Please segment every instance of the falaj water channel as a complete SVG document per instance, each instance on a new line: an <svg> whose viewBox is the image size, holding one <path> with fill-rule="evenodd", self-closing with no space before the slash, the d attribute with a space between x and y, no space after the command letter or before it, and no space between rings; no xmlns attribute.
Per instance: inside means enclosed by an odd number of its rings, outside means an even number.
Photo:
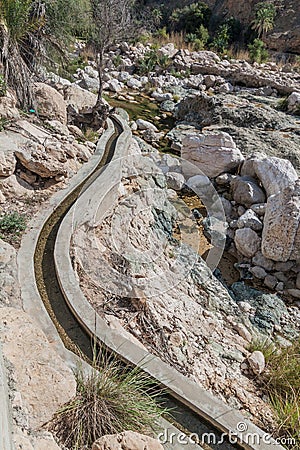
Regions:
<svg viewBox="0 0 300 450"><path fill-rule="evenodd" d="M101 160L89 176L69 193L52 212L45 223L39 236L35 250L34 262L35 266L35 276L39 293L50 316L55 325L66 348L87 361L92 358L92 340L94 331L92 327L82 326L85 319L74 314L69 307L70 302L61 286L60 274L55 265L54 253L58 233L63 220L84 190L89 188L102 173L113 158L125 125L121 119L113 118L115 132L107 141ZM169 368L157 358L152 359L143 368L152 375L155 384L167 388L168 393L162 401L173 409L174 425L188 434L195 433L200 437L204 433L212 433L217 436L216 443L202 448L215 450L222 449L230 450L234 448L257 449L262 447L255 445L249 445L245 442L241 442L241 446L223 442L221 438L222 432L228 432L232 427L233 421L243 418L238 414L235 418L235 413L227 406L224 410L224 405L181 375L177 375L173 369ZM121 348L117 353L122 363L139 364L132 357L125 354ZM108 351L115 350L114 346L110 347L109 341L105 340ZM255 431L259 429L248 422ZM159 366L158 377L156 373L157 363ZM98 343L102 340L97 333ZM171 445L164 448L177 448ZM172 379L171 383L167 382L168 379ZM191 448L197 448L193 444Z"/></svg>

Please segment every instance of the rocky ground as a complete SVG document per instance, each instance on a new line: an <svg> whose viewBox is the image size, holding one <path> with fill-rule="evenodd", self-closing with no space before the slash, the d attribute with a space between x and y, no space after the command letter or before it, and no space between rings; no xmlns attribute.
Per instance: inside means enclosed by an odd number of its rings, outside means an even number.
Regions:
<svg viewBox="0 0 300 450"><path fill-rule="evenodd" d="M266 366L261 354L250 354L249 343L254 339L267 339L283 346L300 333L300 265L299 136L300 74L290 66L277 67L274 63L259 65L242 61L222 59L211 52L190 52L176 49L170 43L157 51L168 58L168 68L156 67L152 74L137 74L138 61L151 49L149 45L131 46L125 43L110 52L105 74L105 92L121 105L136 107L142 102L141 116L129 121L133 132L132 152L138 158L125 164L122 182L119 187L119 201L96 231L98 249L89 251L88 235L80 230L74 235L74 252L82 288L95 308L111 326L128 338L150 350L268 430L276 430L273 414L263 394L260 376ZM94 65L91 61L84 70L78 70L72 83L53 74L43 74L47 83L37 83L38 114L26 115L18 110L12 92L0 99L0 114L4 128L0 133L0 218L13 211L23 214L27 220L46 206L53 193L62 188L94 151L93 133L86 135L68 120L67 107L72 106L79 114L95 104L98 81ZM17 275L16 249L21 239L17 229L14 235L1 234L5 241L0 239L0 325L4 359L9 374L10 396L14 418L15 444L18 449L59 448L50 434L38 431L60 405L74 394L75 382L72 374L31 318L23 312ZM113 283L106 290L101 283L101 272L107 276L109 267L115 269L134 289L132 294L115 292ZM217 250L217 260L225 249L233 276L228 278L220 265L213 267L214 276L197 255L216 257L211 248ZM145 102L155 106L144 116ZM116 441L121 445L126 436L119 436ZM97 450L108 443L98 443ZM162 154L159 148L174 155ZM114 249L116 235L119 248ZM184 198L190 209L179 200Z"/></svg>
<svg viewBox="0 0 300 450"><path fill-rule="evenodd" d="M108 68L106 90L115 92L119 101L134 103L138 100L132 93L134 89L148 92L150 99L158 104L162 114L172 114L177 123L168 133L155 117L153 123L141 119L130 122L135 136L132 146L144 156L133 164L139 175L124 177L120 190L119 204L96 232L101 259L94 255L101 270L95 270L84 255L89 241L80 231L74 237L74 249L82 288L95 308L111 326L128 338L144 346L221 398L242 411L263 427L274 430L273 415L262 393L259 374L264 370L261 360L254 363L248 350L250 340L269 339L283 346L299 334L300 325L299 298L299 162L299 74L276 70L272 64L258 66L239 61L220 61L216 55L206 51L184 56L170 45L159 51L169 55L178 71L182 59L194 73L180 80L169 73L153 73L148 77L128 76L137 60L136 52L145 52L144 48L132 49L125 46L113 52L125 58L118 72ZM213 277L203 282L200 263L193 265L193 269L178 286L175 282L177 271L170 275L168 269L178 261L178 248L172 239L178 239L178 229L184 232L184 240L202 255L210 251L203 234L216 245L222 238L218 229L224 229L223 244L227 254L232 256L231 264L235 266L238 281L222 275L218 269L214 272L221 284ZM119 216L128 218L123 224L134 248L147 253L147 230L157 227L164 232L163 245L159 238L150 237L155 249L163 249L163 261L153 256L155 268L132 261L135 257L118 258L111 233ZM166 292L155 293L141 280L142 292L134 297L106 291L101 284L101 274L108 265L132 279L145 280L162 272L173 286ZM168 205L169 200L178 210L178 198L191 198L191 193L198 194L207 208L206 214L198 207L182 222L182 209L179 208L179 219ZM156 192L154 196L145 200L147 213L137 215L142 208L133 194L145 187ZM169 150L182 158L159 154L156 149L164 145L165 139L169 140ZM221 201L223 217L211 210L218 197ZM90 69L77 72L82 84L92 73ZM153 161L166 179L154 175ZM181 268L183 274L191 262L187 258ZM197 168L185 166L186 159ZM283 94L290 94L284 101L279 96ZM149 81L154 88L149 92ZM132 224L132 230L127 230L128 224ZM118 221L120 230L123 222Z"/></svg>
<svg viewBox="0 0 300 450"><path fill-rule="evenodd" d="M174 192L165 188L161 172L148 157L142 156L132 162L131 170L126 167L117 205L98 229L78 229L73 237L73 251L82 288L90 302L111 327L116 329L127 338L140 343L180 371L233 406L239 409L257 423L269 430L275 430L271 411L262 393L259 374L264 370L263 366L253 367L248 346L252 339L271 339L283 342L298 334L300 326L300 311L294 307L288 308L279 297L248 289L243 283L235 283L229 292L212 274L208 275L203 263L185 242L185 236L181 236L181 245L172 238L172 230L178 226L185 233L184 226L194 227L189 209L183 212L174 201ZM126 290L121 294L113 283L131 285L132 295ZM119 274L114 282L112 270ZM92 245L94 235L98 246ZM141 194L140 187L147 193ZM122 248L122 255L117 251Z"/></svg>
<svg viewBox="0 0 300 450"><path fill-rule="evenodd" d="M49 206L49 201L54 193L65 187L68 181L89 158L94 151L95 144L87 140L81 131L72 125L67 126L67 102L76 95L78 100L88 104L89 98L95 99L95 95L75 87L65 100L56 90L41 83L36 86L39 99L39 117L22 113L16 107L14 96L10 93L0 99L0 109L4 128L0 133L0 221L14 213L24 218L26 224L41 210ZM32 317L23 311L18 278L17 253L22 233L17 224L13 223L13 228L7 231L1 228L0 249L0 322L1 346L9 384L9 395L13 420L13 437L15 448L29 450L60 449L52 435L41 427L50 420L59 407L74 396L76 389L74 374L60 357Z"/></svg>

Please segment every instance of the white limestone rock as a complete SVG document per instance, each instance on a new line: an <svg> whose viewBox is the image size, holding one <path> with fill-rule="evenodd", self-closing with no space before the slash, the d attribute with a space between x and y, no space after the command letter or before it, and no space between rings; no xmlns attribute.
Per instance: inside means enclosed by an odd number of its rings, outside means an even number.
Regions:
<svg viewBox="0 0 300 450"><path fill-rule="evenodd" d="M158 130L156 126L152 123L143 119L137 119L136 123L139 130L151 130L155 132L158 132Z"/></svg>
<svg viewBox="0 0 300 450"><path fill-rule="evenodd" d="M237 222L238 227L241 228L251 228L255 231L259 231L263 229L263 225L261 221L254 212L250 209L248 209L244 214L240 216Z"/></svg>
<svg viewBox="0 0 300 450"><path fill-rule="evenodd" d="M183 141L182 154L182 158L192 163L200 169L204 174L210 178L214 178L224 172L237 168L237 166L245 159L229 134L223 132L217 133L207 133L201 135L201 133L185 137ZM195 173L191 173L191 169L187 168L184 170L188 170L190 176L195 175Z"/></svg>
<svg viewBox="0 0 300 450"><path fill-rule="evenodd" d="M242 177L236 177L231 183L231 188L234 200L238 203L249 207L254 204L264 203L266 199L265 193L263 191L252 177L244 176Z"/></svg>
<svg viewBox="0 0 300 450"><path fill-rule="evenodd" d="M254 374L259 375L264 371L265 367L265 358L262 352L260 351L254 351L250 356L248 359L249 364Z"/></svg>
<svg viewBox="0 0 300 450"><path fill-rule="evenodd" d="M259 236L250 228L244 228L236 230L236 231L234 240L237 250L243 255L249 258L253 257L260 249L261 244L261 240Z"/></svg>
<svg viewBox="0 0 300 450"><path fill-rule="evenodd" d="M286 262L289 260L296 260L300 258L300 181L299 181L287 187L281 192L271 196L268 199L262 236L262 254L267 258L277 261Z"/></svg>
<svg viewBox="0 0 300 450"><path fill-rule="evenodd" d="M183 175L179 173L175 172L168 172L166 175L166 177L167 187L176 191L180 191L183 187L185 183L185 179Z"/></svg>

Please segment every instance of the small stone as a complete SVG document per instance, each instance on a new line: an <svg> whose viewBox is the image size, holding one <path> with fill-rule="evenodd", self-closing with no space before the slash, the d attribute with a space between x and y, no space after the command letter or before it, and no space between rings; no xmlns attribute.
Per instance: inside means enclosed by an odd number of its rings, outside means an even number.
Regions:
<svg viewBox="0 0 300 450"><path fill-rule="evenodd" d="M250 312L252 308L250 304L250 303L242 301L241 301L237 303L239 304L238 305L241 310L242 311L248 313Z"/></svg>
<svg viewBox="0 0 300 450"><path fill-rule="evenodd" d="M241 254L249 258L253 257L259 250L261 245L261 240L254 230L250 228L244 228L242 229L238 229L236 232L234 241L237 249Z"/></svg>
<svg viewBox="0 0 300 450"><path fill-rule="evenodd" d="M185 180L183 175L179 173L175 172L170 172L166 174L166 180L168 188L176 191L180 191L183 187L185 183Z"/></svg>
<svg viewBox="0 0 300 450"><path fill-rule="evenodd" d="M261 267L257 266L256 266L252 268L251 267L250 271L256 278L260 279L264 279L267 275L266 271Z"/></svg>
<svg viewBox="0 0 300 450"><path fill-rule="evenodd" d="M264 285L271 289L274 289L278 282L278 281L276 277L271 275L267 275L264 280Z"/></svg>
<svg viewBox="0 0 300 450"><path fill-rule="evenodd" d="M246 212L246 208L240 205L237 210L238 215L241 216Z"/></svg>
<svg viewBox="0 0 300 450"><path fill-rule="evenodd" d="M0 191L0 204L4 204L6 201L6 199L3 193Z"/></svg>
<svg viewBox="0 0 300 450"><path fill-rule="evenodd" d="M264 269L269 271L274 269L274 262L271 260L264 257L261 252L258 252L252 259L252 263L256 265L264 268Z"/></svg>
<svg viewBox="0 0 300 450"><path fill-rule="evenodd" d="M142 119L137 119L136 123L139 130L151 130L155 132L158 132L158 130L156 126L150 122Z"/></svg>
<svg viewBox="0 0 300 450"><path fill-rule="evenodd" d="M263 216L265 214L266 210L266 203L258 203L260 204L255 204L251 205L251 209L258 215Z"/></svg>
<svg viewBox="0 0 300 450"><path fill-rule="evenodd" d="M238 203L250 207L252 204L263 203L265 202L266 198L265 194L261 188L257 185L256 180L250 177L244 176L246 177L237 177L233 180L231 184L231 188L233 195L234 200Z"/></svg>
<svg viewBox="0 0 300 450"><path fill-rule="evenodd" d="M276 285L275 290L278 292L280 292L284 290L284 283L282 282L280 282Z"/></svg>
<svg viewBox="0 0 300 450"><path fill-rule="evenodd" d="M235 329L241 337L245 339L246 341L251 342L252 338L252 336L248 329L243 325L244 324L239 323L234 326Z"/></svg>
<svg viewBox="0 0 300 450"><path fill-rule="evenodd" d="M276 262L275 266L275 270L277 270L279 272L286 272L290 271L293 266L294 266L294 262L290 261L286 261L288 262Z"/></svg>
<svg viewBox="0 0 300 450"><path fill-rule="evenodd" d="M265 367L265 358L262 352L260 351L254 351L250 356L248 359L249 364L251 368L255 375L259 375L260 374L264 371Z"/></svg>
<svg viewBox="0 0 300 450"><path fill-rule="evenodd" d="M283 282L287 282L288 278L286 276L283 272L276 272L275 274L274 272L274 276L280 281Z"/></svg>
<svg viewBox="0 0 300 450"><path fill-rule="evenodd" d="M262 223L258 217L256 215L251 209L249 209L242 215L241 215L237 222L239 228L249 227L255 231L260 231L263 227Z"/></svg>
<svg viewBox="0 0 300 450"><path fill-rule="evenodd" d="M300 289L287 289L286 293L287 292L290 295L295 298L300 299Z"/></svg>
<svg viewBox="0 0 300 450"><path fill-rule="evenodd" d="M223 174L222 174L217 177L216 177L215 181L218 185L223 186L229 185L234 179L237 176L227 173Z"/></svg>

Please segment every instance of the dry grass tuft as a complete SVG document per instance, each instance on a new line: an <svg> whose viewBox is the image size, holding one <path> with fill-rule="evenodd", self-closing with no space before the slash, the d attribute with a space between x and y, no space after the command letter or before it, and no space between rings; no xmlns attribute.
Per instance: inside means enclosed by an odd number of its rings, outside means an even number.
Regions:
<svg viewBox="0 0 300 450"><path fill-rule="evenodd" d="M133 369L120 364L115 356L108 356L104 350L93 364L89 373L84 372L81 368L76 374L77 392L75 397L61 408L48 425L48 429L55 433L60 443L70 450L78 450L84 448L90 448L95 441L102 436L130 430L148 434L157 428L157 421L159 417L168 412L158 405L158 399L162 394L161 390L154 390L153 381L149 375L139 369Z"/></svg>

